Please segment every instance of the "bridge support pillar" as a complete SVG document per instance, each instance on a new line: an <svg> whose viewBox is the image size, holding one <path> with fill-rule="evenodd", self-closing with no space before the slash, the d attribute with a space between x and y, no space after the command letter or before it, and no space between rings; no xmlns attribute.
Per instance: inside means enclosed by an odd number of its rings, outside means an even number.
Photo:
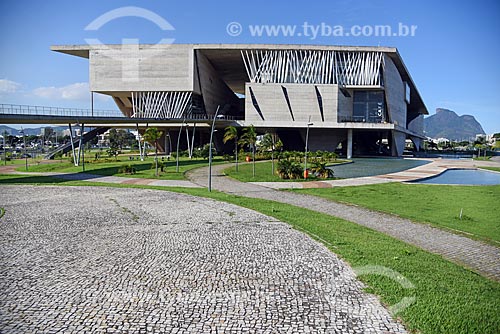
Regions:
<svg viewBox="0 0 500 334"><path fill-rule="evenodd" d="M353 142L353 131L352 129L348 129L347 136L347 159L351 159L352 158Z"/></svg>

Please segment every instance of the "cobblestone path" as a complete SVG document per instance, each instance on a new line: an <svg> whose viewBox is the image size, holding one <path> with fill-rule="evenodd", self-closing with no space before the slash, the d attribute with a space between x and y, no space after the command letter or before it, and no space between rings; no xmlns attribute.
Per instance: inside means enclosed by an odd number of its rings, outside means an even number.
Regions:
<svg viewBox="0 0 500 334"><path fill-rule="evenodd" d="M68 187L2 186L0 193L0 206L6 209L0 222L0 333L278 333L405 333L404 328L394 320L374 296L364 293L351 268L320 244L285 224L253 211L225 203L163 191L93 187Z"/></svg>

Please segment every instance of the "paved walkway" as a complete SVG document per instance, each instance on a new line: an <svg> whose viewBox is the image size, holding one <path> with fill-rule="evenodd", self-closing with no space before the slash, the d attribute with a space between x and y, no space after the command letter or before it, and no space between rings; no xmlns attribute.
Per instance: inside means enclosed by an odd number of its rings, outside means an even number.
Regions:
<svg viewBox="0 0 500 334"><path fill-rule="evenodd" d="M286 193L256 184L244 183L224 176L222 172L228 165L213 166L213 176L212 185L213 189L240 196L265 199L301 207L334 216L377 230L398 239L444 257L454 262L465 266L482 274L487 277L500 281L500 248L477 241L436 228L426 225L417 223L392 215L372 211L361 207L334 202L318 197L290 192ZM198 168L186 174L191 181L201 186L207 187L207 176L208 168ZM425 165L420 167L445 168L449 166L457 166L457 162L446 160L438 160L434 166Z"/></svg>
<svg viewBox="0 0 500 334"><path fill-rule="evenodd" d="M200 186L190 181L186 180L168 180L140 178L125 177L111 176L106 176L98 175L87 173L45 173L42 175L46 175L60 178L68 180L73 180L93 182L112 183L121 184L144 185L154 186L175 187L199 188Z"/></svg>
<svg viewBox="0 0 500 334"><path fill-rule="evenodd" d="M6 209L0 222L0 333L349 333L406 333L402 325L394 320L374 295L367 294L349 266L324 246L286 224L251 210L209 199L168 192L142 189L79 187L3 186L0 196L0 205Z"/></svg>

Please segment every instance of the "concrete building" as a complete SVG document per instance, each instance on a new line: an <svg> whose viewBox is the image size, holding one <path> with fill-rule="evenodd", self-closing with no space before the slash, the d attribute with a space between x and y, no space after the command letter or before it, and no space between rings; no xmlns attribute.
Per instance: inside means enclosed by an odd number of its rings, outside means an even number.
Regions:
<svg viewBox="0 0 500 334"><path fill-rule="evenodd" d="M309 150L334 150L341 147L345 155L402 155L406 138L411 139L418 149L423 139L423 117L428 111L396 48L295 45L209 44L169 45L95 45L53 46L52 50L89 59L90 91L112 96L122 113L127 116L193 122L210 119L220 105L222 116L236 126L254 125L260 133L274 132L279 135L287 149L304 150L306 130L310 126ZM196 141L207 141L206 129L197 133ZM173 137L174 128L165 131Z"/></svg>

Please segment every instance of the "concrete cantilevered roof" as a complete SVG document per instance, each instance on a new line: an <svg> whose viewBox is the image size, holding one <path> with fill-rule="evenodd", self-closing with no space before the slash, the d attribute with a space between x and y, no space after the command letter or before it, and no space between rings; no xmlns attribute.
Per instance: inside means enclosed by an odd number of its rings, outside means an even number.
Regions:
<svg viewBox="0 0 500 334"><path fill-rule="evenodd" d="M236 92L240 92L244 91L244 83L248 81L246 70L241 55L241 50L320 50L343 51L374 52L383 52L391 58L396 66L401 76L402 80L408 82L411 94L410 99L410 108L421 114L428 114L428 111L418 90L397 49L393 47L367 46L348 46L314 45L276 44L187 44L195 50L199 50L207 57L229 87ZM119 49L123 46L119 44L108 45L110 44L91 45L85 44L83 45L59 45L51 46L51 50L67 54L85 58L89 58L89 51L92 49ZM141 44L139 48L169 48L176 45L180 45L187 46L184 44Z"/></svg>

